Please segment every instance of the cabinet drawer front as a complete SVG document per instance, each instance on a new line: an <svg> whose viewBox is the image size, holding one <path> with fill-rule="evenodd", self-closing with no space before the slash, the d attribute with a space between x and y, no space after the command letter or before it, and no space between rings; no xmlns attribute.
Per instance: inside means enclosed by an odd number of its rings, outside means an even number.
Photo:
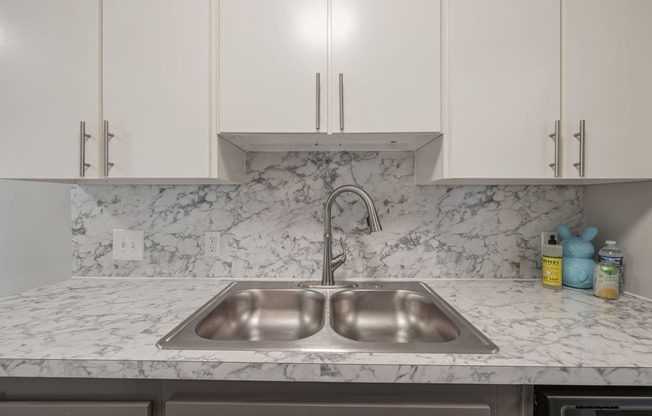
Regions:
<svg viewBox="0 0 652 416"><path fill-rule="evenodd" d="M0 414L4 416L115 416L151 416L151 402L100 402L46 401L7 401L5 402L0 402Z"/></svg>
<svg viewBox="0 0 652 416"><path fill-rule="evenodd" d="M363 404L341 403L334 404L324 403L271 403L267 402L255 403L241 403L198 401L168 401L166 405L166 416L215 416L219 415L238 416L251 416L263 414L267 416L330 416L334 415L343 416L362 416L366 415L381 416L486 416L491 416L490 406L483 404L448 404L444 403L416 404Z"/></svg>

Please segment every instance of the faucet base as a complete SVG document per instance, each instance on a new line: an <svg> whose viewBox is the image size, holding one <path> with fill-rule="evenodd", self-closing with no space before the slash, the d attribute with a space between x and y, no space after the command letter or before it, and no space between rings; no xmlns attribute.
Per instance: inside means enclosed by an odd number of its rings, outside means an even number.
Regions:
<svg viewBox="0 0 652 416"><path fill-rule="evenodd" d="M323 285L319 282L305 281L307 282L302 282L297 285L300 287L305 288L328 289L335 289L354 288L358 287L358 283L344 281L338 282L332 285Z"/></svg>

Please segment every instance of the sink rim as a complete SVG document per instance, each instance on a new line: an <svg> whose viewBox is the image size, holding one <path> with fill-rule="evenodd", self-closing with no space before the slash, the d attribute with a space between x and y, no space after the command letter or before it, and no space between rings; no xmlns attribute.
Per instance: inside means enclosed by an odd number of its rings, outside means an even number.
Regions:
<svg viewBox="0 0 652 416"><path fill-rule="evenodd" d="M374 281L360 282L358 288L331 289L299 287L300 281L253 281L233 281L207 302L184 320L156 343L158 349L171 350L236 351L267 351L349 353L363 352L368 353L470 354L490 354L498 352L498 347L459 313L446 302L433 290L423 282L389 281ZM349 339L337 334L331 326L331 297L339 292L349 290L369 290L395 289L412 291L430 298L442 312L460 328L461 334L457 339L444 343L392 343L362 342ZM324 325L316 334L298 340L288 341L219 341L204 339L195 334L195 324L201 320L224 299L233 293L248 289L287 289L316 292L326 297L324 308Z"/></svg>

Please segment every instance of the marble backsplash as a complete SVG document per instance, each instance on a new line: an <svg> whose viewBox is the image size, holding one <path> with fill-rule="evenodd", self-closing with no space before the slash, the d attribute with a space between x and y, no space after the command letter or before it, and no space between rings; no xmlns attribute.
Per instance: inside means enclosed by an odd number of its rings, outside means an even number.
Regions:
<svg viewBox="0 0 652 416"><path fill-rule="evenodd" d="M334 239L344 236L348 244L348 260L336 273L336 278L537 278L540 272L539 236L541 231L553 229L556 224L565 223L575 230L583 225L583 188L578 186L415 186L413 177L414 159L411 153L344 152L330 153L282 152L247 154L247 184L240 186L185 185L179 186L76 186L72 188L73 276L128 276L319 279L321 274L323 223L323 205L329 193L339 185L356 183L370 193L376 204L384 230L368 235L365 206L354 194L343 194L333 206ZM112 232L114 228L140 229L145 231L145 261L113 261L112 256ZM222 232L221 257L217 259L203 256L203 234L207 231ZM337 243L333 252L340 253Z"/></svg>

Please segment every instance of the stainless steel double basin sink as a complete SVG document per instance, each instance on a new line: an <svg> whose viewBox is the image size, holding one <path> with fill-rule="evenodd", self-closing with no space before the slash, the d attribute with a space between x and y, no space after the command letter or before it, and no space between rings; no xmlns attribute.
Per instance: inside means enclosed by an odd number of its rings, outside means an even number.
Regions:
<svg viewBox="0 0 652 416"><path fill-rule="evenodd" d="M414 282L395 282L361 283L352 288L308 287L293 282L237 282L230 285L159 341L157 345L161 349L217 350L363 352L456 353L495 353L498 348L425 284Z"/></svg>

